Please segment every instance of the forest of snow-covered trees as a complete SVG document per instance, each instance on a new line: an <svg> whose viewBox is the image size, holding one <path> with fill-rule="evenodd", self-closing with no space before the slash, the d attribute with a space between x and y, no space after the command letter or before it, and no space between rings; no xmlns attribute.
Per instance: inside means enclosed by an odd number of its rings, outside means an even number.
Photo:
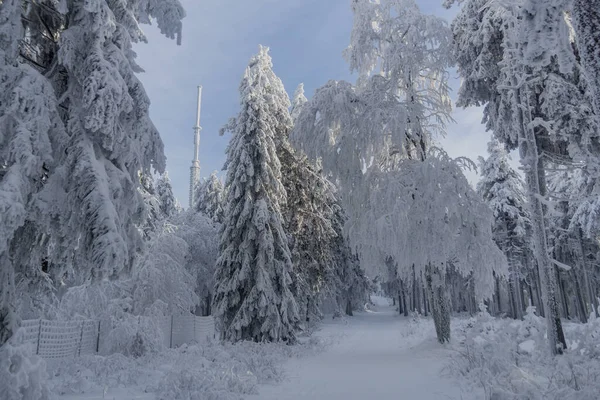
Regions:
<svg viewBox="0 0 600 400"><path fill-rule="evenodd" d="M290 98L267 47L260 46L241 75L238 114L223 122L220 134L229 138L222 176L216 171L195 185L194 202L184 211L174 194L161 137L149 116L150 100L139 78L134 44L147 41L141 24L155 24L163 35L181 44L185 11L179 0L0 0L0 399L41 400L64 394L64 386L53 383L58 375L26 338L23 320L98 321L97 366L117 355L126 359L181 355L165 348L159 321L176 316L212 317L216 328L215 341L208 344L212 368L182 362L198 375L165 376L165 381L150 391L162 399L234 398L203 383L216 382L237 394L247 394L244 383L225 383L214 371L229 361L261 378L270 374L252 370L269 358L255 344L309 348L310 338L324 321L352 320L353 315L378 310L370 296L387 297L397 319L419 325L423 320L437 340L428 346L454 346L458 355L452 358L460 379L480 382L486 399L597 399L600 373L600 0L438 0L456 13L452 21L422 11L419 0L346 0L353 13L352 31L343 56L355 80L345 81L333 76L308 97L301 83ZM453 123L453 107L483 109L481 136L490 139L486 158L451 157L439 144ZM543 383L527 386L509 372L513 364L529 370ZM459 92L451 93L451 76L460 76ZM472 184L464 172L477 170L479 182Z"/></svg>

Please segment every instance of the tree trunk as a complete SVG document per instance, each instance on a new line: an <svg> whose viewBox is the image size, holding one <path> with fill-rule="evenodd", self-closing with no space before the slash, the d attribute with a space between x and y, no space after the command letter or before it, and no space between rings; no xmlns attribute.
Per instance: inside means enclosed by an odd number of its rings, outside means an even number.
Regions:
<svg viewBox="0 0 600 400"><path fill-rule="evenodd" d="M557 288L558 288L560 298L563 312L562 316L567 319L571 319L571 314L569 309L568 300L566 297L566 289L564 285L564 279L562 278L558 267L554 267L556 279L556 281L558 284Z"/></svg>
<svg viewBox="0 0 600 400"><path fill-rule="evenodd" d="M430 265L426 269L426 273L425 273L428 292L429 292L431 312L434 322L438 341L443 344L450 341L450 309L445 284L445 274L443 270L443 266L439 269Z"/></svg>
<svg viewBox="0 0 600 400"><path fill-rule="evenodd" d="M0 347L2 347L16 332L20 323L15 308L15 300L16 290L14 280L14 271L10 260L9 260L7 255L0 254Z"/></svg>
<svg viewBox="0 0 600 400"><path fill-rule="evenodd" d="M409 313L409 309L407 306L406 296L406 292L404 284L404 283L401 279L402 296L403 312L405 317L408 317Z"/></svg>
<svg viewBox="0 0 600 400"><path fill-rule="evenodd" d="M353 316L353 313L351 301L348 297L346 305L346 315L351 316Z"/></svg>
<svg viewBox="0 0 600 400"><path fill-rule="evenodd" d="M573 281L575 286L575 296L576 298L580 316L580 322L587 323L588 318L588 313L583 296L583 292L580 285L579 278L575 270L570 270L573 277Z"/></svg>
<svg viewBox="0 0 600 400"><path fill-rule="evenodd" d="M412 311L416 311L417 309L417 305L418 301L417 296L416 274L415 273L415 267L413 264L412 279Z"/></svg>
<svg viewBox="0 0 600 400"><path fill-rule="evenodd" d="M599 317L598 312L598 305L597 298L592 287L592 283L589 279L587 261L583 240L583 234L580 228L578 231L578 240L579 244L578 249L578 255L581 261L581 265L583 273L585 287L588 294L590 305L593 309L594 314Z"/></svg>
<svg viewBox="0 0 600 400"><path fill-rule="evenodd" d="M402 296L401 292L399 292L397 301L398 305L398 311L400 315L403 313L402 300Z"/></svg>
<svg viewBox="0 0 600 400"><path fill-rule="evenodd" d="M424 287L425 286L421 286L422 297L423 305L423 314L426 318L428 315L428 311L427 306L428 308L426 291Z"/></svg>

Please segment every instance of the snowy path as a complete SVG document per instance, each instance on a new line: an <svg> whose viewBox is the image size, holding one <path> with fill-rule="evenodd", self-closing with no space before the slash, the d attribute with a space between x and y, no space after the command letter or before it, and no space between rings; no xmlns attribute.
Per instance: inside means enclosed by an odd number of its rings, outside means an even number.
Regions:
<svg viewBox="0 0 600 400"><path fill-rule="evenodd" d="M402 335L410 331L408 319L397 315L392 308L380 306L377 311L357 314L345 324L325 323L319 336L337 338L338 342L319 355L290 360L284 366L289 377L282 384L260 386L260 395L247 397L248 399L273 400L297 400L301 399L330 400L375 399L379 400L392 399L413 400L463 399L460 389L451 381L440 376L440 372L449 354L447 350L437 344L431 332L424 333L412 332ZM433 331L433 326L429 326L429 331Z"/></svg>

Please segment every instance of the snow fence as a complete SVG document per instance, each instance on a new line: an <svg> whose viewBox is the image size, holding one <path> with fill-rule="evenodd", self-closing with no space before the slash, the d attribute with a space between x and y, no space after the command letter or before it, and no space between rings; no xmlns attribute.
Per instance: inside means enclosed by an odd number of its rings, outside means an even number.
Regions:
<svg viewBox="0 0 600 400"><path fill-rule="evenodd" d="M89 320L55 321L36 319L34 320L23 320L21 326L25 331L25 341L34 345L36 354L45 359L59 359L99 353L100 344L108 332L109 321ZM184 344L196 342L201 343L216 337L214 320L212 316L206 317L200 317L192 315L180 315L161 318L157 322L162 334L164 347L173 348Z"/></svg>

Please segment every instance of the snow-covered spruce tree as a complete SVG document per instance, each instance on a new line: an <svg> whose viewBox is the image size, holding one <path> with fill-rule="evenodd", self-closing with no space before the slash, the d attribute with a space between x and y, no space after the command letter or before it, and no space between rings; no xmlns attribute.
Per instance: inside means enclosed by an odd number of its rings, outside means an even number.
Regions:
<svg viewBox="0 0 600 400"><path fill-rule="evenodd" d="M319 168L311 163L304 155L294 152L286 140L279 146L282 163L282 180L287 193L287 202L283 209L286 231L290 237L290 247L293 265L293 290L301 314L307 321L320 318L320 302L325 295L335 299L339 290L339 283L332 271L338 266L333 263L332 242L336 235L332 227L333 207L336 200L333 185L322 176Z"/></svg>
<svg viewBox="0 0 600 400"><path fill-rule="evenodd" d="M140 172L139 174L140 186L138 189L142 197L144 204L145 213L141 223L141 230L143 233L144 240L149 240L158 228L162 219L162 214L160 204L156 194L156 190L154 181L151 175Z"/></svg>
<svg viewBox="0 0 600 400"><path fill-rule="evenodd" d="M21 21L23 3L17 0L4 0L0 8L0 348L17 331L19 320L16 311L17 295L15 285L15 274L20 272L30 275L37 275L36 270L41 274L42 260L47 254L41 246L46 242L44 231L39 220L45 216L35 206L38 194L47 180L49 169L55 167L54 150L66 137L58 112L58 107L52 86L43 75L20 59L21 41L26 33Z"/></svg>
<svg viewBox="0 0 600 400"><path fill-rule="evenodd" d="M222 223L223 219L224 205L223 206L224 192L223 186L217 175L216 171L214 171L207 180L200 183L197 188L196 204L195 208L197 212L203 213L216 222Z"/></svg>
<svg viewBox="0 0 600 400"><path fill-rule="evenodd" d="M333 268L328 270L330 274L333 272L334 276L327 279L329 281L335 282L338 289L336 293L335 292L337 307L340 312L344 311L348 315L352 315L354 310L362 310L368 301L371 290L368 279L360 265L360 260L358 255L353 253L351 248L345 235L344 228L347 220L347 216L338 199L334 199L334 202L330 204L330 208L333 212L333 216L331 220L332 225L332 229L335 235L329 244L333 262Z"/></svg>
<svg viewBox="0 0 600 400"><path fill-rule="evenodd" d="M141 197L137 191L139 171L164 170L164 158L161 140L148 115L149 101L140 82L134 74L142 70L136 63L131 43L146 40L138 23L149 23L151 18L155 18L161 31L168 37L179 37L184 11L177 0L164 2L152 1L125 4L103 0L69 2L68 7L53 7L67 21L55 35L58 39L57 49L49 69L54 72L55 86L63 112L62 116L69 139L65 142L59 165L48 177L47 190L42 196L49 213L53 218L51 228L53 236L64 238L57 247L56 256L65 265L75 265L79 276L96 279L117 274L122 270L130 267L137 251L141 246L137 225L143 205ZM78 241L70 240L74 237L80 237ZM77 242L76 251L72 251Z"/></svg>
<svg viewBox="0 0 600 400"><path fill-rule="evenodd" d="M155 186L156 194L159 204L160 208L163 218L169 219L173 217L180 211L179 208L180 208L174 196L171 183L167 172L164 172L157 180Z"/></svg>
<svg viewBox="0 0 600 400"><path fill-rule="evenodd" d="M480 172L481 178L477 185L477 191L492 210L494 218L492 229L494 240L506 256L509 264L509 302L513 318L519 319L523 316L524 306L522 297L521 282L526 263L525 257L529 257L528 250L529 245L528 231L531 224L523 190L523 183L519 175L509 164L508 155L502 144L493 138L488 147L489 158L480 161Z"/></svg>
<svg viewBox="0 0 600 400"><path fill-rule="evenodd" d="M215 274L214 312L222 340L286 341L293 342L298 321L297 306L290 289L292 264L280 206L285 202L286 194L281 181L280 163L276 151L275 143L281 123L277 110L289 108L289 99L273 95L273 85L278 86L280 81L272 81L272 63L267 48L261 46L258 54L251 59L240 86L241 111L222 131L228 131L234 134L227 150L226 206L221 237L220 251Z"/></svg>
<svg viewBox="0 0 600 400"><path fill-rule="evenodd" d="M294 93L290 110L290 115L294 123L300 114L302 110L302 108L308 100L305 96L304 91L304 84L300 83L296 89Z"/></svg>
<svg viewBox="0 0 600 400"><path fill-rule="evenodd" d="M1 208L11 210L1 216L10 216L10 222L2 224L3 243L8 245L0 251L0 258L8 257L24 268L41 268L42 264L59 277L65 269L83 277L112 275L129 266L140 243L136 222L141 214L142 200L136 190L139 184L138 172L165 167L161 141L148 116L148 99L134 73L142 70L135 64L131 41L145 40L138 24L155 17L161 30L170 38L179 34L184 13L177 1L161 2L151 1L126 4L97 0L64 2L47 1L31 3L5 1L2 5L2 57L8 68L3 68L2 89L3 149L15 149L2 154L2 182L7 194ZM26 260L16 260L16 252L23 248L31 249ZM36 132L25 144L26 131ZM17 234L18 229L27 229L28 235Z"/></svg>

